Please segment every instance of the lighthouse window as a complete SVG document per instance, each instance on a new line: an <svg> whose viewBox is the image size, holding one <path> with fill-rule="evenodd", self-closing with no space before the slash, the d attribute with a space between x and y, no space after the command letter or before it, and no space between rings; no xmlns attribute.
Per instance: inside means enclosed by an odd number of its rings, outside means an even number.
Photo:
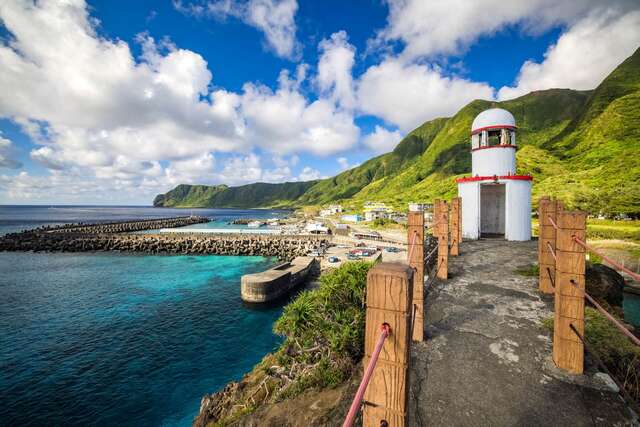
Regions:
<svg viewBox="0 0 640 427"><path fill-rule="evenodd" d="M509 130L510 136L511 145L515 146L516 144L515 131L511 130L510 132Z"/></svg>
<svg viewBox="0 0 640 427"><path fill-rule="evenodd" d="M477 133L477 134L472 135L472 149L474 149L479 148L480 144L480 134Z"/></svg>
<svg viewBox="0 0 640 427"><path fill-rule="evenodd" d="M488 131L488 146L495 146L500 145L501 141L501 130L494 130L496 131L491 130L493 131Z"/></svg>

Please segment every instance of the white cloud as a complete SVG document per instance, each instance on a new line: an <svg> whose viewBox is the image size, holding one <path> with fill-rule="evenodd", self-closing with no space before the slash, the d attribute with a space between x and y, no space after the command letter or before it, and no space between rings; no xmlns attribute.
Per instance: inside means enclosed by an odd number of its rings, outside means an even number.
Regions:
<svg viewBox="0 0 640 427"><path fill-rule="evenodd" d="M511 25L516 25L527 32L537 33L559 24L571 24L594 10L616 9L622 11L637 7L637 0L609 0L605 2L598 0L535 0L506 2L502 0L461 0L439 1L407 0L387 0L389 7L389 14L386 26L371 43L378 47L389 42L402 41L404 48L401 56L404 60L440 54L458 54L480 37L497 33Z"/></svg>
<svg viewBox="0 0 640 427"><path fill-rule="evenodd" d="M0 168L17 169L22 168L22 163L15 159L15 151L14 147L12 143L9 139L2 137L2 133L0 131Z"/></svg>
<svg viewBox="0 0 640 427"><path fill-rule="evenodd" d="M467 103L478 98L493 99L493 89L487 84L474 82L460 78L443 76L439 70L427 65L407 64L397 59L390 58L377 65L372 66L362 75L358 84L358 104L363 112L381 117L386 121L398 126L403 132L407 132L426 121L437 117L450 116Z"/></svg>
<svg viewBox="0 0 640 427"><path fill-rule="evenodd" d="M320 179L322 177L320 172L319 171L308 166L305 166L297 178L301 181L307 181Z"/></svg>
<svg viewBox="0 0 640 427"><path fill-rule="evenodd" d="M174 7L181 12L196 16L211 16L222 19L230 16L238 19L264 33L268 47L281 57L295 59L299 54L299 47L296 37L296 30L295 17L298 7L297 0L250 0L246 1L236 0L216 0L205 3L185 3L180 0L174 0Z"/></svg>
<svg viewBox="0 0 640 427"><path fill-rule="evenodd" d="M510 99L537 90L551 88L568 88L582 90L593 89L618 65L635 51L640 44L640 11L634 11L620 17L611 13L601 14L593 14L577 23L562 34L557 43L548 48L543 62L539 63L528 61L523 65L518 76L515 87L502 87L498 93L499 99Z"/></svg>
<svg viewBox="0 0 640 427"><path fill-rule="evenodd" d="M84 2L77 0L73 2L3 2L0 6L0 18L13 37L9 43L0 44L0 117L8 117L21 124L27 133L36 137L34 142L49 145L33 151L32 157L48 165L115 166L119 156L148 161L168 160L198 155L204 151L226 151L246 148L242 138L244 124L238 113L239 96L222 90L208 93L211 75L203 58L194 52L175 48L168 42L158 46L149 36L141 36L144 54L139 62L134 59L126 42L105 40L94 33L94 22L87 14Z"/></svg>
<svg viewBox="0 0 640 427"><path fill-rule="evenodd" d="M157 41L145 33L136 37L142 48L142 55L135 59L126 41L105 39L96 33L97 20L89 16L84 0L64 2L51 1L31 2L8 1L0 3L0 19L11 37L0 40L0 117L9 119L20 125L36 145L30 153L31 159L48 167L60 183L72 176L84 175L82 180L104 188L114 188L106 180L113 179L121 188L167 190L170 185L181 182L223 182L231 184L262 180L294 179L290 169L297 161L296 153L305 151L325 155L348 149L357 143L360 131L353 122L353 113L340 108L334 100L322 97L310 102L299 86L307 77L308 66L300 63L292 79L286 70L281 73L276 91L259 84L246 83L243 93L234 93L221 89L211 90L213 75L201 55L175 46L168 38ZM256 146L271 154L290 156L291 165L262 170L259 158L250 153ZM261 8L275 8L296 7L295 2L253 2L246 4L256 21L260 21ZM220 170L210 171L216 164L213 153L232 152L240 155L230 158L228 166L217 165ZM22 182L39 178L28 175L10 179Z"/></svg>
<svg viewBox="0 0 640 427"><path fill-rule="evenodd" d="M354 63L355 51L355 47L348 43L346 31L341 31L332 34L330 38L322 40L319 45L320 57L318 64L318 74L316 80L321 92L345 108L351 108L355 105L352 71Z"/></svg>
<svg viewBox="0 0 640 427"><path fill-rule="evenodd" d="M280 79L279 88L275 91L263 85L247 84L243 87L242 109L247 125L248 139L251 143L273 152L284 154L305 151L320 155L326 155L346 150L356 144L359 136L359 128L354 124L352 114L336 107L332 101L322 98L310 103L297 88L297 84L293 82L286 75Z"/></svg>
<svg viewBox="0 0 640 427"><path fill-rule="evenodd" d="M391 131L381 126L376 125L373 133L366 135L364 139L364 144L372 150L375 154L380 154L392 151L402 138L402 134L398 130Z"/></svg>

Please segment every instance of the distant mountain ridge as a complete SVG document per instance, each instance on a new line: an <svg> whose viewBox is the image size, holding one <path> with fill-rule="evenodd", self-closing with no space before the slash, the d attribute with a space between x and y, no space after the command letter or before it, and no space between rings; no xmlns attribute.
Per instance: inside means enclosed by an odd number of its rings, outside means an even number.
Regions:
<svg viewBox="0 0 640 427"><path fill-rule="evenodd" d="M505 108L514 115L518 126L517 143L518 173L534 175L534 201L539 195L547 194L561 198L568 206L593 212L640 214L640 69L640 48L619 66L593 91L579 91L568 89L553 89L533 92L512 100L501 102L477 100L468 104L452 117L430 120L408 134L391 152L373 158L359 166L329 178L316 181L273 184L257 183L237 187L188 185L181 185L154 200L154 206L193 207L295 207L340 202L356 207L368 200L383 201L400 208L410 201L430 201L436 198L454 196L457 190L454 178L470 173L471 163L469 134L471 123L477 114L490 107Z"/></svg>

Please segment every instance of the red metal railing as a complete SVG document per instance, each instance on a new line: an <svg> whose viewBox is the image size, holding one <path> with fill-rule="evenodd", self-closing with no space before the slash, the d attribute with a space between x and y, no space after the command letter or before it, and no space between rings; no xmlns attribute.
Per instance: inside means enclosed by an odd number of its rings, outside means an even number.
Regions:
<svg viewBox="0 0 640 427"><path fill-rule="evenodd" d="M640 339L639 339L621 323L614 317L609 313L592 297L584 290L579 287L575 281L571 278L570 283L573 287L581 292L588 301L592 304L625 335L631 339L635 345L640 346Z"/></svg>
<svg viewBox="0 0 640 427"><path fill-rule="evenodd" d="M606 261L611 265L620 270L625 272L635 280L640 282L640 274L635 273L594 248L576 236L575 235L571 237L574 241L583 247L588 251L596 254ZM550 215L547 216L553 227L557 230L559 228L556 223ZM548 241L546 245L549 245Z"/></svg>
<svg viewBox="0 0 640 427"><path fill-rule="evenodd" d="M371 378L380 353L386 339L390 333L390 326L386 323L381 324L381 332L362 379L344 422L342 427L352 427L358 412L362 404L363 397Z"/></svg>
<svg viewBox="0 0 640 427"><path fill-rule="evenodd" d="M623 271L633 278L633 279L640 282L640 274L635 273L622 265L613 260L599 251L595 249L582 240L575 236L572 236L573 240L587 250L598 255L599 256L610 264L618 269Z"/></svg>

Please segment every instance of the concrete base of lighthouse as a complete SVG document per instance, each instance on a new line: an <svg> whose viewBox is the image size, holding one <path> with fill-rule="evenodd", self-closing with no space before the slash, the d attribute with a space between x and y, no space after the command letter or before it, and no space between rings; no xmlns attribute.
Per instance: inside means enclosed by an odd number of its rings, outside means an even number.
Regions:
<svg viewBox="0 0 640 427"><path fill-rule="evenodd" d="M531 176L512 176L488 177L475 177L458 179L458 194L462 199L462 234L465 239L477 239L483 236L501 236L510 241L527 241L531 239Z"/></svg>

